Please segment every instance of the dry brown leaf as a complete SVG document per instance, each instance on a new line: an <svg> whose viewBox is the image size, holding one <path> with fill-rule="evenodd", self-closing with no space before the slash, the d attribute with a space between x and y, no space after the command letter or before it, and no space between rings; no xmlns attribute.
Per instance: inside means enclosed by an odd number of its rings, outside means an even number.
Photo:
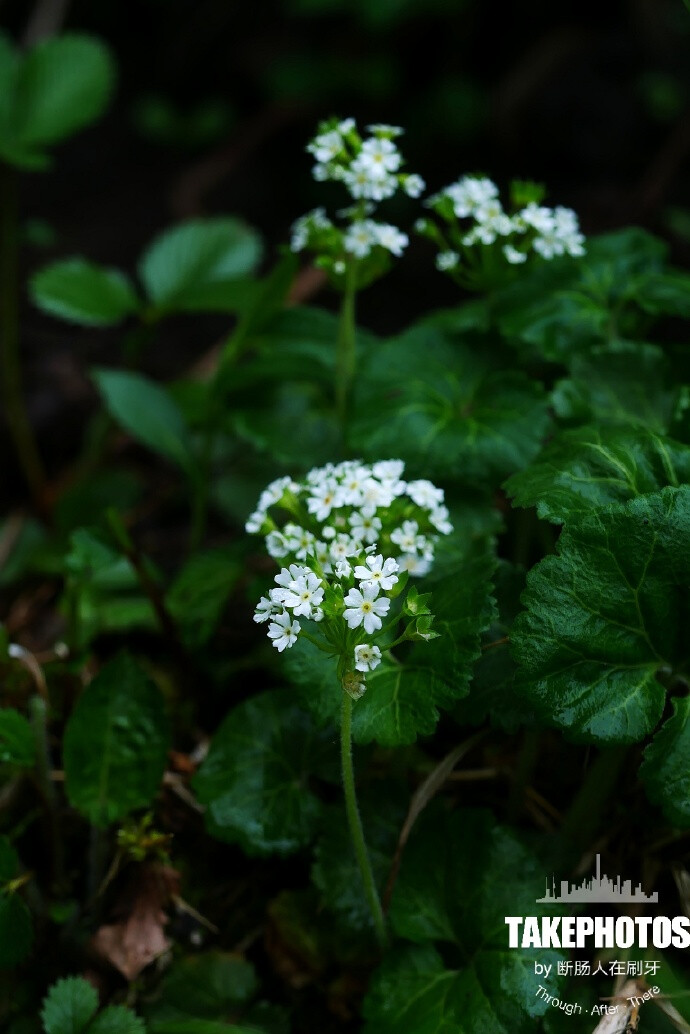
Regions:
<svg viewBox="0 0 690 1034"><path fill-rule="evenodd" d="M129 980L133 980L152 962L169 949L170 943L165 934L165 927L168 921L165 909L179 889L179 875L175 870L161 865L143 864L136 867L128 885L118 902L117 913L122 917L116 922L101 926L92 938L91 946L96 953L107 960Z"/></svg>

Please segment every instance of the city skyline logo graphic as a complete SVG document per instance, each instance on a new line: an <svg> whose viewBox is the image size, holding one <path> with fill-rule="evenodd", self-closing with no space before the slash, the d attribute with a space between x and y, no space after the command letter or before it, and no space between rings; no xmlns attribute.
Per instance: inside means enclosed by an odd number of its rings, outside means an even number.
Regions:
<svg viewBox="0 0 690 1034"><path fill-rule="evenodd" d="M557 894L555 874L551 878L551 887L547 876L545 895L536 899L537 903L544 903L548 904L582 902L597 903L658 903L658 892L649 895L645 894L640 883L633 889L631 880L622 881L620 875L614 879L605 874L601 875L601 856L596 854L596 874L589 879L585 878L580 884L571 883L563 879L560 883L560 892Z"/></svg>

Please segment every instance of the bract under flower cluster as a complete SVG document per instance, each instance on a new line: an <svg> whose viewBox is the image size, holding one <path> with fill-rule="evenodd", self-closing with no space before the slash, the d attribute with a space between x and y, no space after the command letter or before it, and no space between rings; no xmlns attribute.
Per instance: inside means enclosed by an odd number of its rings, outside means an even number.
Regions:
<svg viewBox="0 0 690 1034"><path fill-rule="evenodd" d="M322 123L317 134L306 149L317 159L312 172L318 181L333 181L343 184L354 203L337 214L347 222L342 226L336 225L327 215L324 208L317 208L296 221L292 227L291 248L297 252L308 249L317 253L321 265L338 276L344 274L348 260L361 260L377 254L400 256L408 243L408 237L395 226L371 218L376 204L391 197L400 190L414 198L420 197L425 185L420 176L401 171L404 160L394 140L403 132L399 127L384 125L368 125L366 137L359 134L354 118L342 120L335 119Z"/></svg>
<svg viewBox="0 0 690 1034"><path fill-rule="evenodd" d="M426 480L405 481L403 461L389 460L368 465L355 460L313 469L301 483L287 477L276 480L265 489L246 526L248 532L264 534L269 554L283 565L270 592L257 605L254 621L268 624L268 635L278 652L290 648L304 631L300 619L314 622L324 637L316 642L323 649L346 660L345 673L373 671L381 661L383 651L391 646L390 632L403 615L414 617L403 634L402 639L433 639L431 613L414 591L415 607L409 607L410 595L400 612L391 606L401 595L408 578L429 572L439 537L453 531L442 490ZM350 692L360 696L365 684L363 677L348 682Z"/></svg>
<svg viewBox="0 0 690 1034"><path fill-rule="evenodd" d="M451 275L465 286L472 286L473 272L477 270L477 246L500 252L505 265L513 266L525 263L533 252L545 260L564 255L579 256L585 254L584 237L580 230L577 216L573 210L560 206L550 208L540 204L544 191L536 184L513 183L511 190L511 212L506 211L500 199L498 187L487 177L465 175L424 202L442 220L443 226L431 219L420 219L416 227L419 232L432 239L439 247L436 263L438 269Z"/></svg>

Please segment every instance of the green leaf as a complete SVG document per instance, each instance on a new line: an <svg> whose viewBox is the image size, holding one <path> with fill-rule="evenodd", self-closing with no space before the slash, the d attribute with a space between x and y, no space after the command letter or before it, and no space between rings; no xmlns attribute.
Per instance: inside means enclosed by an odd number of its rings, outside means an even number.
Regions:
<svg viewBox="0 0 690 1034"><path fill-rule="evenodd" d="M421 325L372 349L357 385L356 413L352 428L353 447L369 458L395 454L408 462L411 468L427 477L452 477L466 484L494 486L531 461L538 451L549 425L546 399L541 385L518 372L496 369L496 357L487 353L485 341L453 340L434 325Z"/></svg>
<svg viewBox="0 0 690 1034"><path fill-rule="evenodd" d="M669 315L686 319L690 318L690 275L684 272L673 270L648 276L635 293L635 299L638 305L646 312L652 315Z"/></svg>
<svg viewBox="0 0 690 1034"><path fill-rule="evenodd" d="M98 40L84 35L66 34L41 41L23 57L8 51L6 41L0 56L0 84L5 95L0 106L0 155L13 164L28 168L41 169L49 164L44 148L69 136L98 118L106 107L112 91L115 75L114 63L108 49Z"/></svg>
<svg viewBox="0 0 690 1034"><path fill-rule="evenodd" d="M22 767L30 768L34 765L36 757L36 746L32 728L28 720L14 709L1 709L0 714L0 763L4 763Z"/></svg>
<svg viewBox="0 0 690 1034"><path fill-rule="evenodd" d="M208 830L219 839L240 844L249 855L289 854L307 845L314 835L322 810L321 802L310 787L309 778L315 775L327 778L335 774L334 766L337 762L332 729L316 730L312 721L292 700L290 691L264 692L242 703L228 714L215 734L208 754L194 779L194 786L200 801L207 809L205 817Z"/></svg>
<svg viewBox="0 0 690 1034"><path fill-rule="evenodd" d="M0 892L0 968L11 968L22 962L30 952L33 942L33 926L30 913L25 903L17 893Z"/></svg>
<svg viewBox="0 0 690 1034"><path fill-rule="evenodd" d="M124 371L99 369L92 371L92 376L102 396L107 410L116 421L137 440L191 474L196 464L189 430L178 408L167 391L160 385L140 374Z"/></svg>
<svg viewBox="0 0 690 1034"><path fill-rule="evenodd" d="M88 1026L88 1034L146 1034L146 1029L143 1021L129 1008L119 1005L111 1005L104 1008Z"/></svg>
<svg viewBox="0 0 690 1034"><path fill-rule="evenodd" d="M560 524L609 503L625 501L670 485L674 486L690 480L690 448L646 429L587 427L563 432L554 439L528 468L509 479L504 486L516 507L536 506L538 516Z"/></svg>
<svg viewBox="0 0 690 1034"><path fill-rule="evenodd" d="M96 826L105 826L122 818L133 810L149 805L157 792L165 769L170 737L169 725L161 693L130 655L123 653L103 667L81 696L67 724L64 740L65 787L70 802Z"/></svg>
<svg viewBox="0 0 690 1034"><path fill-rule="evenodd" d="M69 977L57 981L49 990L43 1002L41 1013L41 1017L46 1034L82 1034L96 1013L98 1006L98 996L94 987L82 977Z"/></svg>
<svg viewBox="0 0 690 1034"><path fill-rule="evenodd" d="M658 347L628 342L618 342L614 345L593 349L586 354L573 357L570 366L570 377L558 382L552 394L552 401L557 417L569 424L612 424L642 426L662 435L669 430L679 390L671 373L668 361Z"/></svg>
<svg viewBox="0 0 690 1034"><path fill-rule="evenodd" d="M255 269L261 257L261 245L258 235L240 220L226 217L216 217L190 221L165 232L144 252L139 265L139 274L156 311L232 311L241 306L246 299L246 283L241 279Z"/></svg>
<svg viewBox="0 0 690 1034"><path fill-rule="evenodd" d="M479 725L489 718L493 725L513 733L522 725L531 721L531 715L523 699L517 696L514 689L514 680L516 665L511 655L508 641L515 618L521 609L520 597L525 585L525 572L520 568L504 560L499 560L493 579L498 612L482 637L481 653L475 665L469 694L457 702L452 712L455 719L462 726L469 724Z"/></svg>
<svg viewBox="0 0 690 1034"><path fill-rule="evenodd" d="M154 1030L167 1030L170 1024L192 1023L200 1021L218 1021L224 1024L237 1014L240 1008L246 1005L256 992L257 980L253 966L239 957L216 951L209 951L178 960L166 974L161 984L157 999L149 1009L147 1019Z"/></svg>
<svg viewBox="0 0 690 1034"><path fill-rule="evenodd" d="M118 270L105 268L80 258L73 258L56 262L42 269L30 279L29 292L34 303L39 309L56 317L87 326L113 326L140 309L140 302L128 278Z"/></svg>
<svg viewBox="0 0 690 1034"><path fill-rule="evenodd" d="M690 756L690 696L672 700L673 714L662 726L644 752L644 758L640 771L640 777L651 800L660 806L669 822L678 827L690 827L690 767L688 763Z"/></svg>
<svg viewBox="0 0 690 1034"><path fill-rule="evenodd" d="M551 950L509 949L505 916L541 914L536 902L544 877L539 863L513 833L497 825L487 811L459 811L444 819L439 808L434 806L419 820L405 849L389 912L392 927L398 936L416 943L389 955L375 974L364 1004L365 1034L388 1034L402 1030L414 1034L471 1034L484 1029L492 1034L518 1034L535 1029L535 1019L548 1010L548 1003L535 995L541 979L534 974L534 960L555 964L562 955ZM454 946L450 956L461 960L456 968L447 965L431 943L438 940Z"/></svg>
<svg viewBox="0 0 690 1034"><path fill-rule="evenodd" d="M333 914L341 936L346 937L353 931L373 931L374 927L353 849L343 804L333 804L324 813L321 834L316 845L311 876L321 895L322 904ZM392 782L382 785L372 784L360 796L360 810L370 862L379 893L383 894L400 833L407 812L409 793L406 787Z"/></svg>
<svg viewBox="0 0 690 1034"><path fill-rule="evenodd" d="M512 650L521 667L516 685L542 720L566 730L577 740L616 743L635 743L651 732L661 717L666 693L656 674L687 660L687 633L682 616L687 613L690 576L690 487L674 488L596 511L565 527L558 544L558 555L546 557L530 572L523 600L526 611L518 617L511 635Z"/></svg>
<svg viewBox="0 0 690 1034"><path fill-rule="evenodd" d="M225 547L197 553L189 560L178 574L166 598L169 611L178 624L184 642L191 648L199 648L210 640L217 627L229 598L242 572L242 568L236 549Z"/></svg>

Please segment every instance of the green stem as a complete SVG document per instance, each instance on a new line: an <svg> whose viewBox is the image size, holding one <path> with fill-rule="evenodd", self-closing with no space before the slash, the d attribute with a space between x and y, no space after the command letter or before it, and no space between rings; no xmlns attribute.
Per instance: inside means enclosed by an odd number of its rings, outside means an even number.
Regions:
<svg viewBox="0 0 690 1034"><path fill-rule="evenodd" d="M387 936L382 907L376 887L366 846L356 795L352 755L351 723L352 715L352 699L348 693L343 690L341 725L341 751L343 784L347 817L352 841L366 896L371 912L380 948L385 949L387 942Z"/></svg>
<svg viewBox="0 0 690 1034"><path fill-rule="evenodd" d="M356 261L351 261L348 266L341 308L336 353L336 379L335 384L336 410L342 433L343 441L345 441L350 393L356 367L356 332L355 309L357 266Z"/></svg>
<svg viewBox="0 0 690 1034"><path fill-rule="evenodd" d="M52 764L48 736L48 703L42 696L35 696L30 699L29 709L36 745L36 775L38 784L46 805L51 844L54 886L62 890L64 881L64 856L60 822L58 812L57 797L52 778Z"/></svg>
<svg viewBox="0 0 690 1034"><path fill-rule="evenodd" d="M24 477L37 505L42 509L44 501L45 475L24 402L19 350L18 257L19 240L18 233L18 205L16 176L13 169L0 161L0 367L2 379L2 394L8 427Z"/></svg>

